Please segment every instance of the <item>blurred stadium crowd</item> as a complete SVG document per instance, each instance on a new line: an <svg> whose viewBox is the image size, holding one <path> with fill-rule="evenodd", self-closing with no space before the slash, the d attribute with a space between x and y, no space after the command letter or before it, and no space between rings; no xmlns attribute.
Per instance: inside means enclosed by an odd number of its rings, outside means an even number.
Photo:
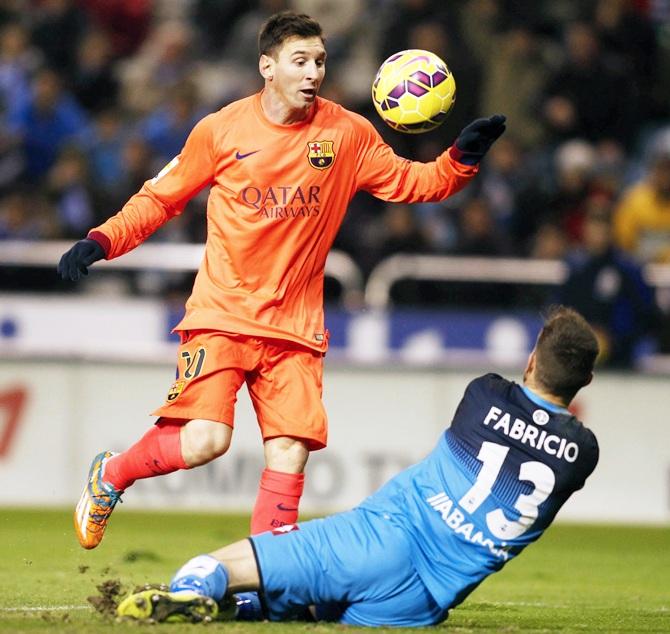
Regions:
<svg viewBox="0 0 670 634"><path fill-rule="evenodd" d="M334 247L351 254L365 275L382 259L397 252L568 259L573 274L560 299L592 302L598 294L627 293L623 319L636 331L657 328L663 348L662 318L670 308L659 303L639 275L642 263L670 261L670 0L38 0L4 0L0 2L0 239L77 239L113 213L179 151L194 123L207 113L259 89L256 36L265 17L286 7L315 16L327 32L328 66L322 94L368 117L400 155L428 162L451 143L461 128L475 117L500 112L508 116L508 131L486 158L479 177L466 191L439 204L389 205L363 194L356 196ZM430 49L446 60L457 80L456 108L441 129L425 135L402 135L384 127L372 108L369 86L379 64L390 54L406 48ZM200 243L205 236L204 193L151 240ZM622 273L617 281L601 275L604 264ZM38 282L43 291L58 285L55 278Z"/></svg>

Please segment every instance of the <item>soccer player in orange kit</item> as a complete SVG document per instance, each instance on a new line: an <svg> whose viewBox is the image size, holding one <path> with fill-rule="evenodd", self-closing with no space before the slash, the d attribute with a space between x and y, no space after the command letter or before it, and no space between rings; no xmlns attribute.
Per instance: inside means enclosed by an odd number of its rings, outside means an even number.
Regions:
<svg viewBox="0 0 670 634"><path fill-rule="evenodd" d="M104 451L95 457L73 519L79 541L85 549L99 545L110 515L123 492L137 480L202 465L226 453L232 439L236 392L246 382L263 437L265 465L251 522L252 534L296 522L309 452L327 446L327 421L322 401L322 365L328 342L323 313L323 279L326 258L352 196L362 189L384 200L410 202L441 200L460 190L477 173L479 161L505 128L503 115L476 120L462 131L454 145L430 163L411 162L396 155L366 119L316 95L325 75L326 51L320 25L307 15L284 11L269 18L259 33L259 70L265 81L263 91L235 102L203 118L193 129L181 153L126 203L120 212L95 229L63 255L57 269L63 278L77 280L94 261L123 256L183 209L188 201L206 186L210 188L207 213L208 231L205 254L182 320L175 329L181 336L177 376L163 405L154 412L158 422L134 445L119 455Z"/></svg>

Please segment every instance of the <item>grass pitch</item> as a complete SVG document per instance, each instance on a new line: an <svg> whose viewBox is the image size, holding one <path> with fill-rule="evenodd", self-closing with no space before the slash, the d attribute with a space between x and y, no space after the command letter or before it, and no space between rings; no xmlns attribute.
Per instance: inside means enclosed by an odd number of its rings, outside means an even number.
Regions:
<svg viewBox="0 0 670 634"><path fill-rule="evenodd" d="M95 632L144 632L148 626L116 622L95 612L86 597L97 595L96 586L117 579L128 589L147 582L164 582L188 558L244 536L248 526L248 517L215 514L147 513L126 512L121 508L116 511L103 544L91 552L79 548L71 525L71 511L39 511L0 509L0 632L64 632L76 634ZM487 579L438 629L456 633L511 632L670 632L670 531L665 528L561 525L550 528L545 536L500 572ZM151 632L196 632L203 631L236 634L285 634L355 632L359 629L326 624L253 624L219 623L207 625L151 625Z"/></svg>

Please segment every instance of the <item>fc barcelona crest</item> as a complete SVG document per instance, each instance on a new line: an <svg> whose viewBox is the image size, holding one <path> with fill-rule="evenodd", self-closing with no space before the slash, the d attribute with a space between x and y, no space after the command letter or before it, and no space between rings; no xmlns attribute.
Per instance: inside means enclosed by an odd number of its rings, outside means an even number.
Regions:
<svg viewBox="0 0 670 634"><path fill-rule="evenodd" d="M186 382L182 380L173 383L168 393L166 401L170 403L176 400L179 396L183 390Z"/></svg>
<svg viewBox="0 0 670 634"><path fill-rule="evenodd" d="M335 155L333 149L334 141L312 141L308 143L308 153L307 157L311 166L317 169L321 170L329 168L334 163Z"/></svg>

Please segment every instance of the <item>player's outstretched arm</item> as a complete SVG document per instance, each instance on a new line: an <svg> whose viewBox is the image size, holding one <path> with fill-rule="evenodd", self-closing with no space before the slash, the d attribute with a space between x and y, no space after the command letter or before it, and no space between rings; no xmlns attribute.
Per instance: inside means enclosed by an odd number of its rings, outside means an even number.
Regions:
<svg viewBox="0 0 670 634"><path fill-rule="evenodd" d="M465 165L477 165L488 151L493 144L504 132L506 128L506 116L498 114L489 117L476 119L465 127L459 134L450 151L452 158Z"/></svg>
<svg viewBox="0 0 670 634"><path fill-rule="evenodd" d="M502 115L494 115L488 118L477 119L463 129L454 143L432 162L424 163L405 159L396 155L371 124L362 118L353 120L357 128L358 151L356 169L356 188L364 190L381 199L392 202L406 202L410 203L443 200L461 190L478 172L479 163L491 146L504 133L506 117Z"/></svg>
<svg viewBox="0 0 670 634"><path fill-rule="evenodd" d="M89 232L88 237L97 240L104 250L104 257L111 260L127 253L141 244L158 229L174 217L181 214L189 200L205 187L213 182L216 165L213 137L219 113L214 113L200 120L191 131L180 154L175 157L153 178L145 182L141 189L128 200L120 211Z"/></svg>
<svg viewBox="0 0 670 634"><path fill-rule="evenodd" d="M99 242L90 238L86 238L75 243L61 258L57 267L57 271L61 278L73 281L79 280L81 276L88 274L88 267L97 261L105 258L105 251Z"/></svg>

